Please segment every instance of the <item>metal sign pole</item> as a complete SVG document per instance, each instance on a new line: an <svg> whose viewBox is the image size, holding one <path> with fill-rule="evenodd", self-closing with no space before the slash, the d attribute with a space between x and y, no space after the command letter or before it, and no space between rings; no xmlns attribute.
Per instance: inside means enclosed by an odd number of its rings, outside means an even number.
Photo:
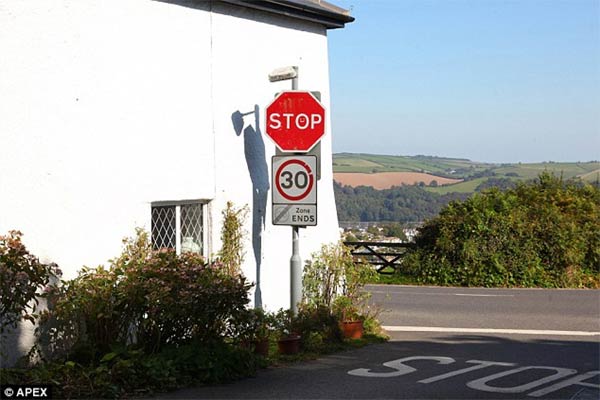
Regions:
<svg viewBox="0 0 600 400"><path fill-rule="evenodd" d="M292 226L292 255L290 259L290 307L294 315L298 315L298 305L302 299L302 260L299 251L299 226ZM294 67L296 73L294 78L292 80L292 90L298 90L298 76L299 74L298 67Z"/></svg>
<svg viewBox="0 0 600 400"><path fill-rule="evenodd" d="M291 294L290 299L291 305L291 309L294 315L297 315L298 311L298 305L301 301L302 297L302 261L299 252L299 226L292 226L292 255L290 259L290 284Z"/></svg>

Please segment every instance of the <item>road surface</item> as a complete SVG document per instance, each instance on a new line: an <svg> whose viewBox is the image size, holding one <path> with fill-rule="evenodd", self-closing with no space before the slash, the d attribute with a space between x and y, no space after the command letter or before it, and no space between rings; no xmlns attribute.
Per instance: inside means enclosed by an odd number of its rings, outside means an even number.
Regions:
<svg viewBox="0 0 600 400"><path fill-rule="evenodd" d="M383 309L380 319L392 338L390 342L329 356L313 361L260 371L257 377L226 385L186 389L160 396L165 399L466 399L600 399L600 290L480 289L418 287L378 285L367 287L373 294L373 301Z"/></svg>

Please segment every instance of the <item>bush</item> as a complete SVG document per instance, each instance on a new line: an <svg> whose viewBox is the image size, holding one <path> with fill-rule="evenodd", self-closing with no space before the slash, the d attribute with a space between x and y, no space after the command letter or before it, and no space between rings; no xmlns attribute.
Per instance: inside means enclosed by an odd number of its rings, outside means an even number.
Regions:
<svg viewBox="0 0 600 400"><path fill-rule="evenodd" d="M232 321L241 319L240 315L248 312L245 307L248 302L247 292L250 287L242 276L230 276L217 265L208 265L201 256L190 253L179 255L172 251L152 251L146 233L139 231L137 238L126 240L123 254L112 262L110 268L99 267L94 269L84 268L76 279L65 283L52 294L52 308L45 316L45 324L40 328L48 337L49 356L69 355L69 359L84 362L94 362L115 347L133 344L147 353L157 353L168 345L179 346L191 342L219 341L231 336L234 331Z"/></svg>
<svg viewBox="0 0 600 400"><path fill-rule="evenodd" d="M416 248L407 254L404 261L405 269L423 283L447 285L477 286L572 287L597 286L600 280L600 190L590 185L566 181L548 173L542 173L535 182L527 184L521 183L514 188L504 191L492 189L476 195L463 202L453 202L443 209L439 216L429 221L420 229L416 239Z"/></svg>
<svg viewBox="0 0 600 400"><path fill-rule="evenodd" d="M333 312L335 300L341 296L347 297L354 304L358 306L368 298L368 293L362 291L364 285L374 279L377 274L375 270L368 264L355 263L349 249L342 242L323 246L320 251L312 255L312 259L305 264L303 278L303 302L308 305L316 307L323 307Z"/></svg>
<svg viewBox="0 0 600 400"><path fill-rule="evenodd" d="M374 328L366 333L380 334L378 327L377 316L380 312L376 307L369 303L370 293L363 290L365 284L376 280L377 272L369 264L355 263L349 249L341 243L324 245L319 252L313 254L312 259L305 264L303 279L303 301L302 310L313 318L315 331L331 331L329 325L332 320L325 318L325 311L338 321L359 319L364 321L369 320L368 326ZM327 341L338 334L334 332L327 335Z"/></svg>
<svg viewBox="0 0 600 400"><path fill-rule="evenodd" d="M133 327L138 343L148 351L157 351L164 345L185 343L190 340L208 341L230 336L231 330L230 322L240 315L247 312L245 307L249 300L247 294L250 286L241 275L232 276L222 269L220 264L206 264L202 258L191 253L177 256L173 251L156 253L142 266L126 269L125 278L121 284L125 296L133 301L137 308L133 310L135 323Z"/></svg>
<svg viewBox="0 0 600 400"><path fill-rule="evenodd" d="M302 305L299 309L298 314L293 322L294 329L301 337L301 343L303 351L318 353L334 349L344 340L339 325L339 320L332 314L330 310L322 306L314 306Z"/></svg>
<svg viewBox="0 0 600 400"><path fill-rule="evenodd" d="M47 265L41 263L34 255L30 254L21 240L22 233L18 231L11 231L6 235L0 235L0 331L0 335L4 335L9 329L16 327L20 320L28 320L35 323L37 305L39 304L38 297L44 295L43 291L52 278L60 276L60 271L55 264Z"/></svg>
<svg viewBox="0 0 600 400"><path fill-rule="evenodd" d="M123 253L111 262L110 267L83 268L77 278L50 287L47 293L49 309L44 312L38 330L38 353L43 361L26 369L3 369L2 384L40 384L55 383L55 396L70 398L113 398L162 391L191 384L223 382L254 374L259 364L259 358L238 344L242 321L248 321L251 313L247 308L249 285L241 275L229 275L221 263L207 264L202 257L191 253L179 255L172 251L153 251L146 232L138 229L136 238L125 239ZM48 282L34 257L28 255L16 234L2 242L2 264L4 280L4 268L32 266L31 280L40 286Z"/></svg>
<svg viewBox="0 0 600 400"><path fill-rule="evenodd" d="M259 366L256 358L248 351L223 342L205 343L192 343L181 346L169 346L156 354L147 354L142 351L123 348L107 354L95 365L91 366L72 361L44 363L30 369L17 369L3 370L2 384L47 384L54 381L53 396L57 398L106 398L137 397L158 391L162 392L193 384L222 383L254 374Z"/></svg>

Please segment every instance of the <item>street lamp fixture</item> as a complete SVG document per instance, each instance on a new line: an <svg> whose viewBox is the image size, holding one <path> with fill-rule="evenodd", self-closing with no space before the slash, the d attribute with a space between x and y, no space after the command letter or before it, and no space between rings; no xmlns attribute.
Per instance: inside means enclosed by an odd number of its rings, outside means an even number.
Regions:
<svg viewBox="0 0 600 400"><path fill-rule="evenodd" d="M289 66L285 67L278 68L272 71L269 75L269 81L274 82L286 80L292 80L292 90L298 90L298 66Z"/></svg>

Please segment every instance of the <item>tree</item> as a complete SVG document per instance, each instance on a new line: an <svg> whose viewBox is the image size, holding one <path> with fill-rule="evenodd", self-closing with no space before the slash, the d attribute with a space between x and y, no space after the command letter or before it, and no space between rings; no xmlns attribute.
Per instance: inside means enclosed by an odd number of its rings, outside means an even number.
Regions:
<svg viewBox="0 0 600 400"><path fill-rule="evenodd" d="M401 239L402 241L406 241L408 240L404 231L402 224L396 223L388 223L390 224L385 224L383 227L383 232L385 236L390 237L395 237Z"/></svg>

